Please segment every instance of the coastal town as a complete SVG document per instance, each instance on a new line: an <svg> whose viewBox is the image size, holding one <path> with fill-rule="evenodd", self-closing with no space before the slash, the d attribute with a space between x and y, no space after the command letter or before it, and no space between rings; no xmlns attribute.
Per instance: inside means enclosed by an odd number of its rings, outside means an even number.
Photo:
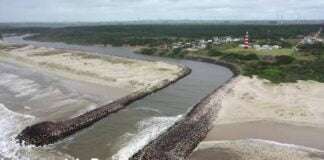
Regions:
<svg viewBox="0 0 324 160"><path fill-rule="evenodd" d="M216 36L211 39L202 39L189 42L185 41L181 41L175 42L170 46L166 46L166 48L179 49L185 49L189 51L196 51L200 49L216 48L227 44L238 44L238 47L247 49L252 48L256 50L273 50L280 49L283 47L279 45L263 44L257 43L259 42L250 43L249 35L248 31L244 36L240 37L236 37L228 36L220 37ZM318 32L312 34L307 36L300 35L296 36L301 39L302 39L299 44L306 44L323 43L324 41L319 35L320 35L322 31L321 27ZM280 41L285 41L285 39L281 37Z"/></svg>

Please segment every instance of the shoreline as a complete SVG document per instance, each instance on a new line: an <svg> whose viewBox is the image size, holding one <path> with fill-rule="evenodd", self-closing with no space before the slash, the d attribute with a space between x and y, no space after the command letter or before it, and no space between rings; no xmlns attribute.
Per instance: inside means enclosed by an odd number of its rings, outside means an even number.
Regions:
<svg viewBox="0 0 324 160"><path fill-rule="evenodd" d="M184 118L180 120L174 125L165 132L162 133L157 139L150 142L150 144L145 147L140 152L144 153L138 153L137 157L133 157L133 159L150 159L154 158L165 159L176 159L186 157L188 157L188 152L191 152L194 145L197 146L197 141L201 141L208 133L209 127L213 125L210 121L213 117L209 117L209 115L204 114L204 116L199 116L197 112L200 110L204 110L204 107L200 108L196 105ZM178 131L184 130L190 131L189 127L194 130L196 129L201 130L204 132L207 130L207 133L204 137L203 133L196 133L200 135L191 135L192 133L185 134L188 140L192 140L188 137L194 137L193 140L195 142L181 142L181 140L177 140L177 136L184 136L180 134L176 135ZM238 77L239 73L239 69L225 62L217 62L218 65L221 65L231 69L234 74L233 78L227 82L223 87L228 85ZM199 61L205 61L209 63L214 61L218 61L209 58L197 57L186 57L183 59L187 59ZM220 88L215 90L217 91L214 91L200 102L201 103L213 94L219 93ZM185 120L191 120L191 118L196 117L193 115L197 115L197 116L194 122L189 121L187 124ZM174 142L166 142L169 144L163 144L162 145L163 141L172 141ZM174 141L179 141L183 144L178 145ZM182 152L177 155L171 155L177 153Z"/></svg>
<svg viewBox="0 0 324 160"><path fill-rule="evenodd" d="M318 127L299 125L292 124L289 122L277 122L270 120L258 120L260 121L242 122L229 124L215 125L206 137L202 143L206 142L217 141L230 141L250 139L260 139L278 142L279 143L292 144L300 146L304 146L324 151L324 141L322 140L322 136L324 133L324 127Z"/></svg>
<svg viewBox="0 0 324 160"><path fill-rule="evenodd" d="M256 160L272 159L281 160L319 160L324 158L324 151L306 147L280 143L272 141L257 139L245 139L247 140L242 140L226 141L228 140L218 141L202 142L199 149L198 147L191 156L189 160L252 160L250 159Z"/></svg>
<svg viewBox="0 0 324 160"><path fill-rule="evenodd" d="M203 101L209 101L213 100L211 97L215 94L220 94L221 90L225 88L226 92L231 89L231 84L235 82L240 72L238 68L235 66L226 62L220 61L215 59L211 59L206 57L202 57L186 56L184 59L203 62L215 64L223 66L230 69L235 75L230 79L223 85L212 92L204 98L187 113L185 117L181 119L166 131L161 134L158 138L152 141L131 158L134 159L150 159L154 158L165 159L173 159L186 158L190 156L192 152L198 145L207 135L211 129L212 125L212 120L216 114L214 113L214 116L205 113L211 112L217 112L221 109L217 107L214 107L218 109L212 111L207 108L204 108L207 102ZM177 136L183 136L187 138L180 139L182 140L177 140ZM190 132L185 134L178 134L179 131ZM184 139L193 140L189 142L184 142L183 143Z"/></svg>
<svg viewBox="0 0 324 160"><path fill-rule="evenodd" d="M155 139L153 140L129 159L134 160L144 160L159 159L163 160L188 158L192 152L198 145L207 135L211 129L214 116L219 111L221 107L217 100L213 100L215 99L221 98L231 89L232 85L236 83L236 80L240 72L238 68L235 65L221 61L216 60L202 57L185 57L184 59L192 60L202 62L219 65L223 66L229 69L233 72L233 76L222 85L210 93L202 99L182 118ZM215 104L218 107L208 107L207 104L211 102Z"/></svg>
<svg viewBox="0 0 324 160"><path fill-rule="evenodd" d="M170 128L148 144L142 149L135 154L131 159L137 160L162 159L185 159L190 157L194 150L199 148L198 145L200 145L210 132L215 125L213 121L218 118L219 114L218 112L223 108L222 104L217 104L223 101L217 99L221 97L220 99L225 99L221 96L223 96L231 92L234 87L240 80L239 76L241 71L235 65L225 62L203 57L198 57L188 56L183 59L188 59L193 60L220 65L221 65L230 69L234 74L232 78L219 88L214 91L208 95L203 99L195 106L191 110L185 117L181 119L177 122ZM211 108L209 103L214 100L214 101L219 101ZM298 124L304 127L298 120L294 124ZM316 143L316 137L314 141ZM319 135L317 138L321 137ZM201 113L205 112L205 114Z"/></svg>
<svg viewBox="0 0 324 160"><path fill-rule="evenodd" d="M54 143L67 137L75 133L80 130L88 127L92 125L96 122L104 118L113 113L115 113L127 107L127 105L135 101L143 98L162 89L167 87L172 84L185 77L191 73L191 69L185 66L179 65L169 66L172 67L177 67L170 71L170 75L151 84L147 83L142 89L138 89L134 90L126 96L120 98L86 113L70 119L59 121L46 121L35 124L31 126L26 127L16 138L19 142L25 145L30 145L41 146ZM32 56L40 54L44 51L46 56L47 52L51 55L53 54L47 51L56 52L61 52L57 55L64 54L70 50L59 50L42 48L42 47L35 51L33 50L28 50L28 45L26 52L25 50L26 48L22 47L22 51L25 51L25 52L26 56L22 55L16 57L15 52L19 53L20 49L15 50L11 53L11 50L5 51L3 52L9 55L9 57L3 57L9 60L14 59L12 60L18 59L17 63L22 65L25 63L28 63L24 65L29 65L33 66L35 62L39 62ZM157 73L163 72L164 74L169 73L168 66L170 64L159 62L154 62L138 61L138 65L147 65L146 67L150 67L149 65L157 65L154 67L161 70ZM109 62L115 59L119 62L127 61L131 65L137 61L124 58L110 56L108 57L112 59L107 59ZM41 69L41 67L36 64L35 69ZM156 79L164 75L163 74L156 76ZM29 54L31 54L31 58L27 59ZM155 76L147 77L145 79L149 79ZM81 55L75 53L77 57ZM48 73L51 73L50 67L49 69ZM15 54L11 56L10 57L10 53ZM176 75L172 73L176 71ZM138 77L141 73L137 73ZM62 72L65 72L63 67ZM90 58L94 58L92 55ZM27 57L24 59L22 58Z"/></svg>
<svg viewBox="0 0 324 160"><path fill-rule="evenodd" d="M191 155L190 158L195 160L204 159L204 160L215 159L215 156L221 159L222 155L230 159L229 155L236 153L236 159L263 159L257 157L266 157L279 156L274 159L286 159L282 157L297 156L301 150L290 150L286 147L286 151L281 153L281 158L280 155L273 155L268 153L272 151L271 148L267 148L267 144L262 144L246 141L250 139L258 139L275 142L279 144L283 144L309 148L324 151L324 141L322 141L322 137L324 130L322 126L324 122L322 104L324 103L322 94L324 89L324 84L319 82L309 81L300 81L296 83L290 83L274 85L265 80L240 76L238 82L235 87L230 90L222 101L222 108L215 118L212 128L206 137ZM253 146L265 147L266 149L257 154L258 156L252 154L260 151ZM250 149L244 150L241 142L252 147ZM322 154L317 153L313 155L323 158ZM312 154L311 150L307 150L304 154ZM207 143L213 144L209 147L203 147ZM198 158L205 154L210 155L203 158ZM305 155L305 159L312 159L312 157ZM275 149L280 146L274 145ZM222 150L226 147L226 151ZM245 157L249 154L249 158Z"/></svg>
<svg viewBox="0 0 324 160"><path fill-rule="evenodd" d="M68 120L55 122L50 121L38 123L28 127L21 132L16 138L19 142L25 145L29 145L42 146L55 143L60 140L64 139L73 134L92 125L98 121L102 119L127 107L131 103L143 98L160 90L169 86L188 75L192 71L188 68L184 68L181 75L176 79L172 81L165 82L158 87L150 91L140 92L136 92L129 95L121 98L115 101L79 116Z"/></svg>

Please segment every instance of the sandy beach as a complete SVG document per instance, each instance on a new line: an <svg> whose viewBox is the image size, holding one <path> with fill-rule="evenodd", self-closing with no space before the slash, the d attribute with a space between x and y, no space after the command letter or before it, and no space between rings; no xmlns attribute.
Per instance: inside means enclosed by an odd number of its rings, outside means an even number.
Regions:
<svg viewBox="0 0 324 160"><path fill-rule="evenodd" d="M324 102L324 84L312 81L301 81L294 83L273 84L265 80L261 80L256 77L252 78L241 76L236 79L235 84L222 101L222 107L214 124L219 124L234 123L248 121L262 120L266 119L276 121L283 121L287 122L311 125L315 125L315 126L324 124L324 110L323 106Z"/></svg>
<svg viewBox="0 0 324 160"><path fill-rule="evenodd" d="M53 100L54 105L50 104L42 104L43 108L36 107L32 104L22 107L18 107L16 111L26 114L26 109L30 115L37 116L37 120L33 124L26 127L15 138L28 145L44 146L42 145L52 144L96 123L104 118L125 108L131 103L170 85L189 74L192 71L186 67L178 65L174 65L158 61L149 61L137 60L73 50L68 50L31 46L33 45L20 45L0 44L0 61L2 65L6 66L6 70L0 72L5 76L0 83L0 87L7 89L18 96L18 98L8 102L9 106L16 106L9 103L20 102L19 97L23 97L28 101L34 98L36 92L46 92L50 90L45 88L60 81L58 88L67 93L63 97L62 103L59 98ZM95 95L101 89L96 89L96 86L112 92L109 88L124 90L127 94L112 100L94 104L92 100L97 99ZM18 88L11 85L20 86L22 93L14 93ZM40 78L49 79L54 76L53 82L40 80ZM24 74L23 68L28 68L28 74ZM69 85L64 81L69 81L73 84ZM49 99L56 95L49 94ZM74 94L69 94L71 89ZM39 74L36 77L31 75ZM79 103L74 105L72 102ZM30 96L25 98L26 94ZM86 83L85 87L82 83ZM83 101L83 99L91 101ZM88 94L81 94L84 92ZM43 100L45 98L38 98Z"/></svg>
<svg viewBox="0 0 324 160"><path fill-rule="evenodd" d="M183 67L160 62L134 60L110 56L104 56L93 53L86 53L78 51L71 51L48 48L35 47L31 45L15 45L0 41L0 57L1 67L0 74L1 78L0 83L0 89L9 91L3 93L0 97L1 102L13 111L38 117L38 121L51 120L60 120L67 119L81 115L100 106L110 103L115 100L135 92L145 92L159 87L164 83L178 78Z"/></svg>
<svg viewBox="0 0 324 160"><path fill-rule="evenodd" d="M221 107L218 113L214 115L212 128L204 139L192 154L190 159L205 159L203 160L216 159L228 160L235 159L323 159L323 153L321 152L322 157L312 153L313 148L320 150L324 150L322 136L324 132L323 123L324 125L324 110L323 106L324 102L324 84L312 81L299 81L295 83L273 84L268 81L259 79L255 77L252 78L243 76L238 76L230 83L226 85L225 90L219 91L212 95L214 101L210 101L207 106ZM275 142L270 144L268 142L258 141L255 139L259 139ZM285 144L295 145L300 147L294 148L288 147ZM301 151L300 146L310 147L308 149ZM281 152L276 152L273 150L281 150Z"/></svg>
<svg viewBox="0 0 324 160"><path fill-rule="evenodd" d="M158 86L164 81L170 81L176 79L181 73L183 67L162 62L145 61L129 59L111 56L104 56L94 53L88 53L73 51L60 50L49 48L38 48L31 45L21 47L5 47L1 51L1 59L16 62L23 65L27 65L35 68L45 70L54 74L68 78L85 81L87 82L121 88L133 91L145 90L149 90Z"/></svg>
<svg viewBox="0 0 324 160"><path fill-rule="evenodd" d="M310 148L291 145L280 144L275 142L270 141L258 140L253 140L248 140L226 141L216 141L202 142L199 147L191 156L190 160L320 160L324 159L324 152L322 151Z"/></svg>

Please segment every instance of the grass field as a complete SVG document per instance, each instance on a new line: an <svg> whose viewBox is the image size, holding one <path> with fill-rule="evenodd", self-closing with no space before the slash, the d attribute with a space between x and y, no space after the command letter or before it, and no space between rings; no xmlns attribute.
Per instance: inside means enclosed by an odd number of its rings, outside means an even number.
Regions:
<svg viewBox="0 0 324 160"><path fill-rule="evenodd" d="M295 51L293 50L295 49L288 49L286 48L282 49L266 50L258 50L251 48L252 49L247 49L236 47L238 48L227 49L222 52L226 53L230 53L245 54L255 54L260 56L269 55L275 56L280 55L284 55L293 56Z"/></svg>

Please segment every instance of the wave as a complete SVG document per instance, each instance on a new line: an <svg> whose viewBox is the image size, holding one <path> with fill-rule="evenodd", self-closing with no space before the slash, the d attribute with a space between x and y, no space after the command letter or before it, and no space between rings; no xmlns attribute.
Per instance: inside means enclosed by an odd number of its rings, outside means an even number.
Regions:
<svg viewBox="0 0 324 160"><path fill-rule="evenodd" d="M7 109L4 105L0 103L0 116L1 114L0 121L0 159L24 160L43 159L57 159L58 157L62 157L61 159L65 159L63 157L71 157L68 155L64 155L58 152L49 151L46 147L42 149L32 146L22 146L16 142L15 138L26 126L30 125L36 121L36 118L33 116L17 113Z"/></svg>
<svg viewBox="0 0 324 160"><path fill-rule="evenodd" d="M114 155L112 157L113 160L127 160L141 149L151 141L156 138L170 127L182 117L182 115L178 115L180 116L172 117L154 117L141 121L137 124L139 132L131 138L131 140L124 144L120 150Z"/></svg>
<svg viewBox="0 0 324 160"><path fill-rule="evenodd" d="M147 107L139 107L134 109L137 110L148 111L156 113L160 115L163 113L158 109Z"/></svg>
<svg viewBox="0 0 324 160"><path fill-rule="evenodd" d="M266 143L271 145L285 147L293 149L309 150L313 151L322 152L324 153L324 151L316 148L313 148L301 145L291 144L283 143L274 141L259 139L247 139L252 142L262 143Z"/></svg>
<svg viewBox="0 0 324 160"><path fill-rule="evenodd" d="M10 92L14 93L16 97L22 97L29 96L38 91L40 87L40 85L33 81L32 80L20 78L19 76L13 74L3 73L1 74L0 75L1 79L0 80L0 85L6 87Z"/></svg>
<svg viewBox="0 0 324 160"><path fill-rule="evenodd" d="M16 113L8 109L2 104L0 104L0 112L1 116L0 121L0 133L1 131L0 140L0 155L6 158L14 159L23 158L17 155L19 151L20 146L15 142L15 137L20 130L24 128L28 123L34 120L34 117L26 115Z"/></svg>

